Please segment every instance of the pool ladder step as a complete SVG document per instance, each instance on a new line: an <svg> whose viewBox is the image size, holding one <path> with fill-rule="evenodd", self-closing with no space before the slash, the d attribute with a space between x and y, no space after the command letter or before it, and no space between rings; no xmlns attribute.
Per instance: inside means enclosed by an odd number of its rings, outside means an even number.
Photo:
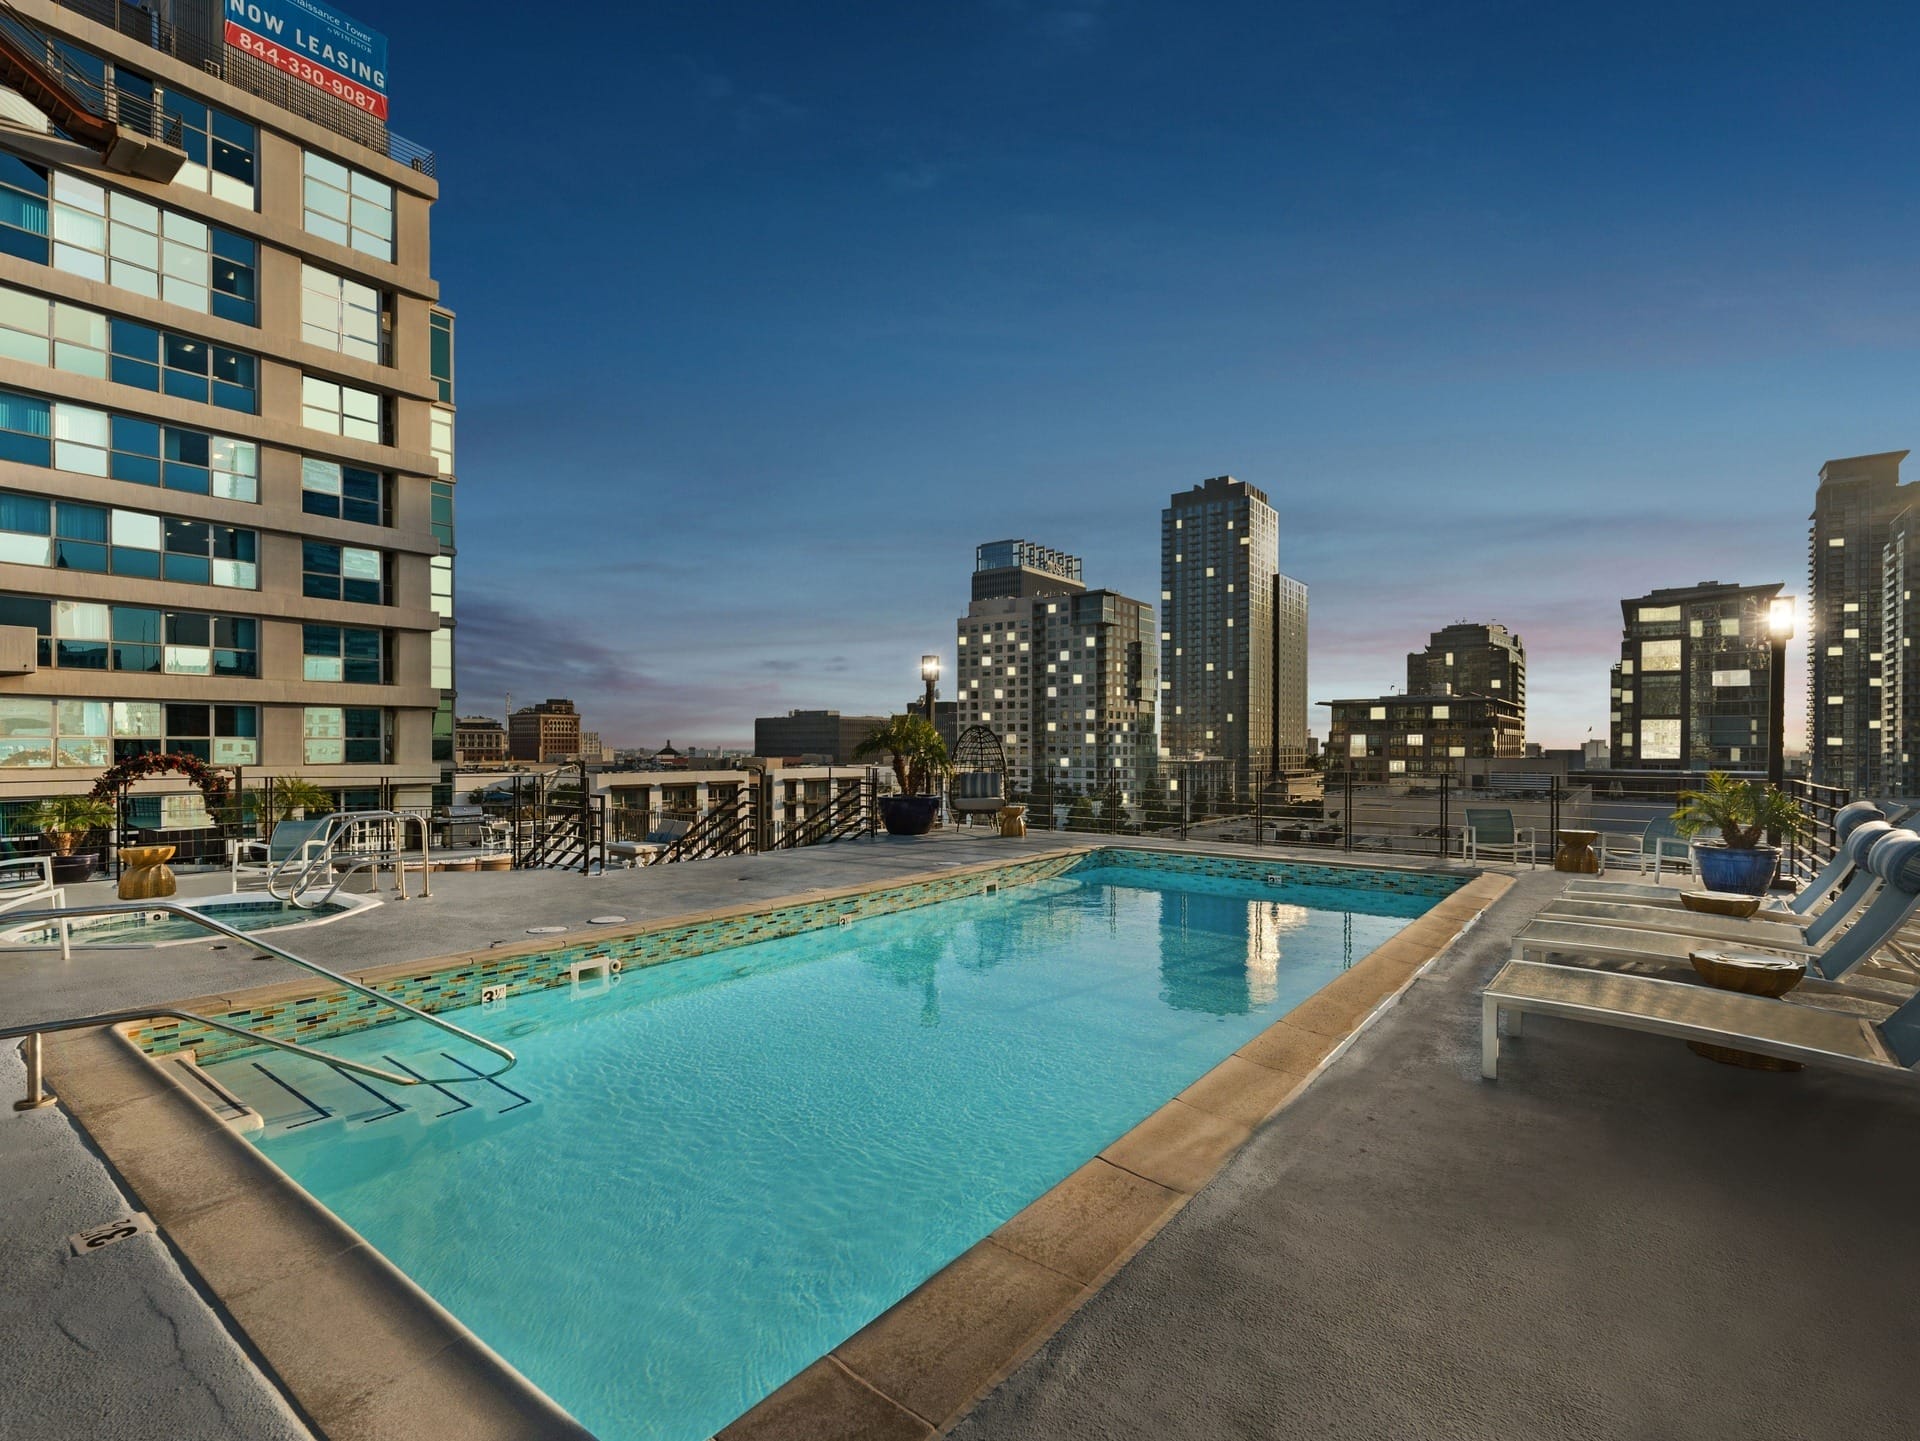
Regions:
<svg viewBox="0 0 1920 1441"><path fill-rule="evenodd" d="M219 1063L214 1076L195 1066L209 1092L225 1096L229 1104L253 1115L253 1124L240 1127L276 1135L331 1121L357 1128L410 1114L418 1121L430 1123L468 1112L502 1116L532 1104L532 1098L486 1075L451 1053L439 1052L422 1055L381 1055L374 1063L416 1078L419 1084L400 1089L330 1065L280 1054Z"/></svg>
<svg viewBox="0 0 1920 1441"><path fill-rule="evenodd" d="M187 1076L191 1090L229 1127L247 1133L259 1131L265 1126L261 1114L200 1067L191 1051L183 1051L171 1057L172 1062Z"/></svg>

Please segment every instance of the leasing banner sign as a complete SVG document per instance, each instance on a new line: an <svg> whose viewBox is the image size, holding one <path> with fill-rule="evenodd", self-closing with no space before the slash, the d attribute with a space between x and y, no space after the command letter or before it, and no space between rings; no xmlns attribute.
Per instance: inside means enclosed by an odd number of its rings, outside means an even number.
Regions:
<svg viewBox="0 0 1920 1441"><path fill-rule="evenodd" d="M224 37L227 44L384 121L387 116L387 40L316 0L226 0Z"/></svg>

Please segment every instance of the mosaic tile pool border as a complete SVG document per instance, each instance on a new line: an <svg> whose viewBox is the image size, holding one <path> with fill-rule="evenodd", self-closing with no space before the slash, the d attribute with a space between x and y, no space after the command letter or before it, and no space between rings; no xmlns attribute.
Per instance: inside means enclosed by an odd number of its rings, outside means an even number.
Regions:
<svg viewBox="0 0 1920 1441"><path fill-rule="evenodd" d="M1131 865L1171 873L1260 882L1272 879L1284 885L1329 885L1442 898L1454 893L1472 879L1471 874L1388 869L1362 865L1343 865L1104 846L1089 853L1082 864Z"/></svg>
<svg viewBox="0 0 1920 1441"><path fill-rule="evenodd" d="M1166 872L1305 885L1335 885L1444 897L1468 881L1466 876L1211 856L1110 846L1060 852L1028 860L964 868L948 874L725 915L696 917L595 934L590 938L557 946L549 942L451 956L382 970L376 982L364 971L355 978L420 1009L436 1013L482 1003L482 991L505 986L507 994L567 985L576 964L617 959L624 970L656 965L752 942L781 938L855 919L904 911L979 892L985 885L1016 886L1060 876L1085 865L1130 864ZM263 989L245 1004L203 1009L214 1018L278 1040L309 1042L391 1022L395 1012L383 1003L342 988L310 988L294 983ZM150 1056L192 1050L201 1062L219 1061L261 1049L257 1044L186 1020L157 1020L128 1029L129 1037Z"/></svg>

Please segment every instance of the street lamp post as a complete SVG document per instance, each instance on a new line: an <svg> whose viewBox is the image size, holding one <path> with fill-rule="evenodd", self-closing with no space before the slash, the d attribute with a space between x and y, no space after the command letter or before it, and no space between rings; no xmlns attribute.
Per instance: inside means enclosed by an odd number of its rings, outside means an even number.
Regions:
<svg viewBox="0 0 1920 1441"><path fill-rule="evenodd" d="M1768 758L1768 780L1772 786L1781 787L1784 777L1784 698L1787 643L1793 636L1795 599L1789 596L1776 596L1769 605L1770 664Z"/></svg>
<svg viewBox="0 0 1920 1441"><path fill-rule="evenodd" d="M1769 606L1770 672L1769 697L1768 782L1773 789L1781 789L1784 782L1784 699L1787 643L1793 637L1795 600L1792 596L1775 596ZM1776 846L1780 843L1779 831L1771 830L1768 836L1768 844Z"/></svg>
<svg viewBox="0 0 1920 1441"><path fill-rule="evenodd" d="M921 661L921 672L925 685L925 718L930 725L935 723L935 705L936 685L940 670L940 657L936 654L923 654Z"/></svg>

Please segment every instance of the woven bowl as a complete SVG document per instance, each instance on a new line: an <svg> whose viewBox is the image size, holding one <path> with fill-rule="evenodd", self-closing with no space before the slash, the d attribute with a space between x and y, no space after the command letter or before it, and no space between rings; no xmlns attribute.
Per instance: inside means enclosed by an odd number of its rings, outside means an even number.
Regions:
<svg viewBox="0 0 1920 1441"><path fill-rule="evenodd" d="M1713 915L1744 918L1754 915L1760 907L1761 897L1725 892L1692 890L1682 892L1680 897L1683 907L1696 912Z"/></svg>
<svg viewBox="0 0 1920 1441"><path fill-rule="evenodd" d="M1715 988L1771 997L1783 996L1799 985L1806 975L1805 964L1785 957L1745 956L1710 950L1690 953L1689 958L1698 974Z"/></svg>

